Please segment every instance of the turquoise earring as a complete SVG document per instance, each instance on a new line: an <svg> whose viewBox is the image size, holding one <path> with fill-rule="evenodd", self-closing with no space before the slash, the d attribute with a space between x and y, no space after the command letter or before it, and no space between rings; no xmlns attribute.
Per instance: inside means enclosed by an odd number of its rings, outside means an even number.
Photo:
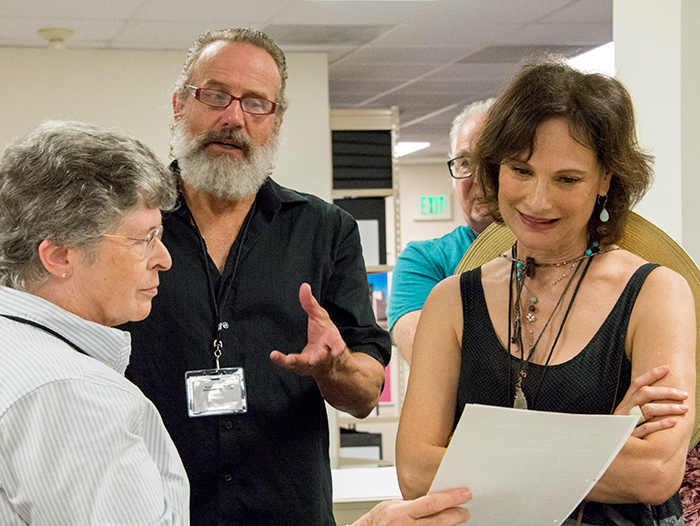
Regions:
<svg viewBox="0 0 700 526"><path fill-rule="evenodd" d="M598 195L597 199L599 204L600 204L602 209L600 213L599 218L602 223L609 221L610 217L609 213L606 208L607 201L608 197L606 193L604 196ZM603 200L601 204L601 196Z"/></svg>

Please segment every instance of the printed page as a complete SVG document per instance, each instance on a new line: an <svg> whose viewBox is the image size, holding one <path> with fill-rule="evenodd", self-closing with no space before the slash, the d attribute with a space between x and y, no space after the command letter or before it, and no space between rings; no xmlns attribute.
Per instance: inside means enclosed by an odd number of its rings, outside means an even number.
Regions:
<svg viewBox="0 0 700 526"><path fill-rule="evenodd" d="M585 415L556 413L467 404L431 487L431 491L467 486L473 494L473 500L466 505L471 514L468 526L492 526L496 524L516 524L520 526L560 525L588 493L621 449L636 426L637 416Z"/></svg>

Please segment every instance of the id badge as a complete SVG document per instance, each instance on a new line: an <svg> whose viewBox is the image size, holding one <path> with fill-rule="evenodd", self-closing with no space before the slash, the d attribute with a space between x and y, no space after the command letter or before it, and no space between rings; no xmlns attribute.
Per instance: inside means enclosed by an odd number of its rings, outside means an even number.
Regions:
<svg viewBox="0 0 700 526"><path fill-rule="evenodd" d="M247 412L247 402L243 368L222 368L217 370L213 369L190 371L185 372L188 404L188 413L190 417L195 417L243 413Z"/></svg>

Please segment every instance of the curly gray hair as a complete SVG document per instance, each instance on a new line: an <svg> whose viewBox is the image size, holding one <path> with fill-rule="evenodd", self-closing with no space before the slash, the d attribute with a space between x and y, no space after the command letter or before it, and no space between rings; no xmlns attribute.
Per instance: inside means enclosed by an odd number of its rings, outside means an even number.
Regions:
<svg viewBox="0 0 700 526"><path fill-rule="evenodd" d="M101 235L115 230L124 213L143 203L147 208L169 210L175 206L177 191L174 176L145 145L135 139L91 125L72 121L47 121L32 132L7 146L0 159L0 285L22 290L45 281L49 276L39 257L38 247L45 238L57 245L81 247L89 259L94 257L96 247L101 243Z"/></svg>

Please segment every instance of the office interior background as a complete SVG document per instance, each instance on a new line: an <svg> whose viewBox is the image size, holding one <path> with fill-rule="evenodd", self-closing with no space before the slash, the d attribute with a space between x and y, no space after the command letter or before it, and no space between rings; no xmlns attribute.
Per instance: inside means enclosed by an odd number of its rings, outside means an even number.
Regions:
<svg viewBox="0 0 700 526"><path fill-rule="evenodd" d="M495 95L520 61L533 53L549 51L572 57L613 41L616 75L628 86L636 106L640 141L656 158L656 182L636 211L663 228L700 262L700 219L696 211L700 196L700 179L695 158L700 147L700 2L693 0L204 0L194 3L181 0L0 0L0 72L5 92L0 101L0 147L47 119L73 119L124 130L146 142L167 163L172 84L180 71L188 46L205 29L250 26L266 31L288 54L290 107L282 125L281 145L273 178L284 185L331 200L335 197L333 186L331 122L335 110L395 110L398 117L397 139L431 143L427 149L393 159L398 223L392 226L400 242L387 244L386 259L389 266L408 241L441 236L463 223L447 170L449 123L465 104ZM444 196L452 205L444 216L425 221L421 214L421 197ZM389 428L382 454L387 464L393 460L393 438ZM71 31L46 37L37 32L43 28L63 28Z"/></svg>

